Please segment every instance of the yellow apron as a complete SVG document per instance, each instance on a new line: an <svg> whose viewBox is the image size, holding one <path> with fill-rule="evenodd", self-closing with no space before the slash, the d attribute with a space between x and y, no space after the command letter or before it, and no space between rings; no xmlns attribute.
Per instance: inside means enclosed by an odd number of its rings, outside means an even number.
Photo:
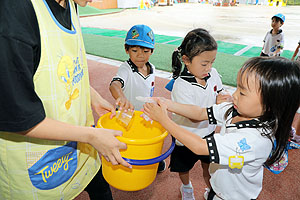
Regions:
<svg viewBox="0 0 300 200"><path fill-rule="evenodd" d="M8 199L15 200L22 199L26 200L35 199L49 200L64 199L73 199L83 190L98 171L100 167L100 160L97 151L89 145L81 143L73 142L51 141L25 137L17 134L11 133L0 132L0 199ZM81 34L81 30L73 1L69 1L70 5L72 25L72 30L67 30L58 23L44 0L32 0L33 5L36 13L39 25L41 37L41 58L39 66L34 77L35 89L42 101L46 112L46 117L71 124L83 126L89 126L94 123L90 103L90 91L87 65L84 46Z"/></svg>

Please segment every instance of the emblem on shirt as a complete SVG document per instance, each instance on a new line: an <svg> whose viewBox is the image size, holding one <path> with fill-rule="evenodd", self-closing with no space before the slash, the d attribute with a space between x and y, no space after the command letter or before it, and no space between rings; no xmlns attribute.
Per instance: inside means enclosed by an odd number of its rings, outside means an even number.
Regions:
<svg viewBox="0 0 300 200"><path fill-rule="evenodd" d="M244 138L238 142L238 145L242 151L245 151L251 149L251 146L247 144L246 138Z"/></svg>
<svg viewBox="0 0 300 200"><path fill-rule="evenodd" d="M240 155L241 152L240 152L237 147L236 151L236 155L230 156L229 157L228 164L231 169L236 169L234 168L241 169L244 165L244 156ZM238 145L241 151L245 151L251 149L251 146L247 144L246 138L242 138L238 143Z"/></svg>
<svg viewBox="0 0 300 200"><path fill-rule="evenodd" d="M82 66L79 61L79 57L75 58L74 60L69 56L63 56L59 62L57 69L57 73L59 80L64 84L68 95L68 99L65 103L65 106L67 110L69 110L74 99L78 98L79 94L79 89L77 88L73 89L74 85L81 81L83 76L83 70Z"/></svg>

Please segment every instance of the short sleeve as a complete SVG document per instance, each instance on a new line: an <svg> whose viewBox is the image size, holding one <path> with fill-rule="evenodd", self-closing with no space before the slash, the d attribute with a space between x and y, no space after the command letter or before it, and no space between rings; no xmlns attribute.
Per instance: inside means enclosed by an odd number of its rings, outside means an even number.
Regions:
<svg viewBox="0 0 300 200"><path fill-rule="evenodd" d="M285 34L281 33L281 39L279 44L278 47L282 49L284 48L284 35Z"/></svg>
<svg viewBox="0 0 300 200"><path fill-rule="evenodd" d="M266 42L267 37L269 32L268 31L263 40L263 42Z"/></svg>
<svg viewBox="0 0 300 200"><path fill-rule="evenodd" d="M111 82L115 81L119 81L122 85L122 89L124 89L124 87L126 84L128 80L130 71L131 69L127 66L126 65L124 62L119 68L116 75L113 78Z"/></svg>
<svg viewBox="0 0 300 200"><path fill-rule="evenodd" d="M217 86L217 91L218 93L223 90L223 85L221 80L221 76L214 67L213 69L212 67L212 72L211 70L212 75L214 78L214 80Z"/></svg>
<svg viewBox="0 0 300 200"><path fill-rule="evenodd" d="M179 80L179 77L175 82L171 93L171 97L173 101L183 104L193 104L193 102L191 102L193 98L193 94L189 94L191 93L186 89L188 88L184 83L183 81Z"/></svg>
<svg viewBox="0 0 300 200"><path fill-rule="evenodd" d="M0 89L1 93L0 104L1 115L0 116L0 131L14 132L25 131L35 126L45 118L45 112L42 103L34 89L33 77L38 66L40 55L40 41L39 30L34 10L30 1L18 1L20 5L14 10L11 9L11 1L4 1L0 8L0 25L1 23L0 34Z"/></svg>
<svg viewBox="0 0 300 200"><path fill-rule="evenodd" d="M225 114L227 111L232 105L232 103L228 102L223 102L225 103L217 104L216 104L211 107L207 108L207 110L208 120L210 124L223 124L226 119L225 118Z"/></svg>

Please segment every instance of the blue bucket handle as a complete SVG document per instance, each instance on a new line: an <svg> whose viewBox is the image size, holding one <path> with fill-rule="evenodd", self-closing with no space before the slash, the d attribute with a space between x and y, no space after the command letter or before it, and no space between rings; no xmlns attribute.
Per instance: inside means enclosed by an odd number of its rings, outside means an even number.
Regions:
<svg viewBox="0 0 300 200"><path fill-rule="evenodd" d="M124 157L122 158L130 164L133 165L149 165L157 163L165 159L171 154L175 147L175 139L176 138L172 137L172 142L170 148L163 154L157 157L150 159L140 160L124 158Z"/></svg>

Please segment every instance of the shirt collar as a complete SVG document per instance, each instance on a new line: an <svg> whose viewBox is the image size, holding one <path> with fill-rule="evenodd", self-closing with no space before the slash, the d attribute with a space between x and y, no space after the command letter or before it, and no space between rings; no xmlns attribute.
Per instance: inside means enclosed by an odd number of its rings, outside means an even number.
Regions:
<svg viewBox="0 0 300 200"><path fill-rule="evenodd" d="M234 127L238 129L245 128L261 128L265 127L267 122L261 122L259 119L255 118L255 119L243 121L237 122L233 124L228 125L225 127L229 128L233 128ZM232 118L239 115L239 114L235 108L233 108L232 114Z"/></svg>
<svg viewBox="0 0 300 200"><path fill-rule="evenodd" d="M137 72L138 74L139 70L138 72L138 67L130 60L132 59L128 59L127 62L131 68L133 72ZM153 69L152 65L148 62L146 64L147 67L150 67L150 73L148 74L153 74Z"/></svg>
<svg viewBox="0 0 300 200"><path fill-rule="evenodd" d="M282 29L279 29L277 33L278 34L282 33ZM271 29L270 32L270 34L272 34L272 30L274 29Z"/></svg>
<svg viewBox="0 0 300 200"><path fill-rule="evenodd" d="M195 76L188 71L187 67L184 67L184 70L181 72L180 77L184 80L194 85L198 85L202 86L199 84L198 84L196 79ZM204 78L204 79L207 83L207 80L211 77L210 72L207 77Z"/></svg>

